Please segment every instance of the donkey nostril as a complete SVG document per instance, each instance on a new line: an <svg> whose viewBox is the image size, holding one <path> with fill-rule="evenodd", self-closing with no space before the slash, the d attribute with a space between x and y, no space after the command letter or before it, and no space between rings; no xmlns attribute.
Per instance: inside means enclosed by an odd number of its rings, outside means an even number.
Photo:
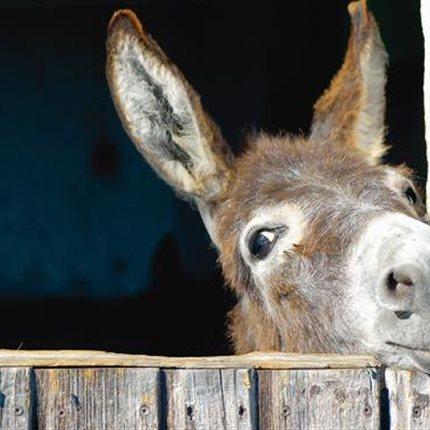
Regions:
<svg viewBox="0 0 430 430"><path fill-rule="evenodd" d="M408 312L413 311L415 302L417 295L422 294L420 290L422 274L421 268L414 264L401 264L396 267L392 267L391 270L386 271L377 284L376 297L382 306L398 313L395 315L400 319L408 319L412 314L409 315Z"/></svg>
<svg viewBox="0 0 430 430"><path fill-rule="evenodd" d="M389 290L394 292L395 291L398 284L394 277L394 273L392 272L390 272L387 278L387 286Z"/></svg>
<svg viewBox="0 0 430 430"><path fill-rule="evenodd" d="M386 284L388 289L393 292L402 293L409 289L407 288L414 285L414 284L410 277L404 273L391 271L387 277Z"/></svg>

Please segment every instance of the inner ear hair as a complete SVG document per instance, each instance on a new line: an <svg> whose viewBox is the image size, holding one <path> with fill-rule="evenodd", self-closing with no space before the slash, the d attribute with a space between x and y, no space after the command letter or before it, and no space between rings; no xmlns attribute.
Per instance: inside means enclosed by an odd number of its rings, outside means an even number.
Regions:
<svg viewBox="0 0 430 430"><path fill-rule="evenodd" d="M106 73L115 106L127 133L140 152L162 178L184 197L208 201L215 200L223 188L232 170L233 157L218 128L203 110L199 97L180 72L151 37L145 31L134 13L129 10L120 10L113 15L108 28Z"/></svg>

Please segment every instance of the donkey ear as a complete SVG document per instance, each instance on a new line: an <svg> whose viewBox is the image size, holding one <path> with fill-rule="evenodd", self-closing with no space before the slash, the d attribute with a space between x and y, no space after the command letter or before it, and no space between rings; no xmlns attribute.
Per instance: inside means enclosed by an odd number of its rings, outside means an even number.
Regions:
<svg viewBox="0 0 430 430"><path fill-rule="evenodd" d="M360 0L349 4L348 10L351 16L352 25L347 52L342 66L332 81L330 86L314 106L314 117L311 132L311 139L336 142L340 144L356 148L370 164L377 164L387 148L384 144L385 130L384 122L385 108L385 91L387 55L374 18L367 8L366 1Z"/></svg>
<svg viewBox="0 0 430 430"><path fill-rule="evenodd" d="M185 79L182 74L167 57L156 43L143 29L135 14L128 10L120 10L113 15L108 28L106 73L110 89L115 105L124 127L130 138L144 157L163 179L185 197L195 199L199 205L213 202L224 187L231 170L232 156L218 129L202 108L198 96Z"/></svg>

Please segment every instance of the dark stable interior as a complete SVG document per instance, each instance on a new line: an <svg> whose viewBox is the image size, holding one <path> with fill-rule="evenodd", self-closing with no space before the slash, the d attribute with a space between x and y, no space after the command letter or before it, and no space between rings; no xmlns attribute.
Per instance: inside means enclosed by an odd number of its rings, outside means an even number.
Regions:
<svg viewBox="0 0 430 430"><path fill-rule="evenodd" d="M226 315L236 300L224 284L216 256L196 211L180 199L148 168L124 133L111 101L104 75L106 24L119 5L112 1L98 2L49 1L43 6L34 1L0 1L1 93L0 197L3 205L0 215L0 347L16 349L99 349L122 352L175 355L212 355L232 352L226 334ZM176 1L168 0L124 3L137 13L149 31L201 95L203 104L215 119L238 155L249 131L307 133L313 105L341 63L347 42L349 21L345 0L281 2ZM418 1L373 0L369 3L377 18L390 58L387 94L387 142L393 147L386 160L394 164L405 162L416 170L419 182L425 175L425 152L422 101L422 71L423 53Z"/></svg>

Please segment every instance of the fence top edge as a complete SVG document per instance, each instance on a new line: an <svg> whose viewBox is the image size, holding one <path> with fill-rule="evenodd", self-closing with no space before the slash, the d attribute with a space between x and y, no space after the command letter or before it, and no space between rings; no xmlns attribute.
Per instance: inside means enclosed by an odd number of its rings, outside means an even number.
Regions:
<svg viewBox="0 0 430 430"><path fill-rule="evenodd" d="M380 363L375 357L367 355L304 354L272 352L254 352L241 355L197 357L171 357L144 355L136 355L98 351L76 350L10 350L0 349L0 367L21 367L25 366L36 367L139 367L162 368L199 368L203 369L220 368L286 369L340 369L373 368L380 367Z"/></svg>

